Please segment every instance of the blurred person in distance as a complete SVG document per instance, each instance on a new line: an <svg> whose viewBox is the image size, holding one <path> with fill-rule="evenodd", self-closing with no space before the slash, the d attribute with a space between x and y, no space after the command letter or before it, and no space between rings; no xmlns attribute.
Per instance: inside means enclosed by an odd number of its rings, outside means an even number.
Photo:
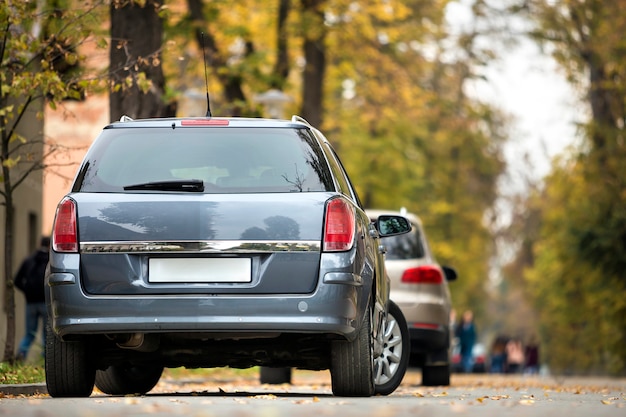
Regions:
<svg viewBox="0 0 626 417"><path fill-rule="evenodd" d="M473 366L473 357L472 353L473 347L476 342L476 330L473 317L473 312L470 310L466 310L463 314L461 321L456 329L456 336L459 342L462 368L464 373L471 373Z"/></svg>
<svg viewBox="0 0 626 417"><path fill-rule="evenodd" d="M539 345L536 334L532 333L524 349L525 353L525 362L524 373L527 374L535 375L539 373Z"/></svg>
<svg viewBox="0 0 626 417"><path fill-rule="evenodd" d="M45 236L40 239L40 247L23 261L14 280L14 286L24 293L26 300L26 323L25 334L19 345L16 360L21 361L25 360L38 332L40 319L42 320L44 329L42 337L44 349L45 349L45 327L47 318L47 314L45 302L44 281L45 270L49 260L50 237Z"/></svg>
<svg viewBox="0 0 626 417"><path fill-rule="evenodd" d="M490 369L491 373L505 373L506 357L506 350L505 350L507 339L505 336L497 336L494 341L491 350L491 365Z"/></svg>
<svg viewBox="0 0 626 417"><path fill-rule="evenodd" d="M507 373L518 373L522 371L524 364L524 351L522 345L521 339L515 337L508 341L506 347L507 369Z"/></svg>

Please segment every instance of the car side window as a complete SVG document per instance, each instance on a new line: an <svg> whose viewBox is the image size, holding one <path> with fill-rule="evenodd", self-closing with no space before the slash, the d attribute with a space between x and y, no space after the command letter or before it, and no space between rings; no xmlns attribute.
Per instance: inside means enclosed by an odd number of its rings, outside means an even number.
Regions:
<svg viewBox="0 0 626 417"><path fill-rule="evenodd" d="M353 185L339 157L331 146L331 151L337 162L340 168L343 173L343 178L345 178L349 190L351 194L353 199L359 207L364 208L359 197L355 187Z"/></svg>
<svg viewBox="0 0 626 417"><path fill-rule="evenodd" d="M316 134L327 151L329 165L333 173L339 188L339 191L351 200L361 207L362 206L346 172L338 156L335 151L330 145L323 135L319 131L313 132Z"/></svg>

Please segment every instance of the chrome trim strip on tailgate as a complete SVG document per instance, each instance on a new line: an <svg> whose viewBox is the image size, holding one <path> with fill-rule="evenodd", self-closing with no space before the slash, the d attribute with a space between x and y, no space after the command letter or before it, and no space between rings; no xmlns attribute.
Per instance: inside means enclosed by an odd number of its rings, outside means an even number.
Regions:
<svg viewBox="0 0 626 417"><path fill-rule="evenodd" d="M115 242L111 241L103 242L84 242L80 244L80 253L218 253L222 252L235 253L262 253L285 252L320 252L320 241L248 241L232 240L230 241L195 241L173 242L155 242L131 241Z"/></svg>

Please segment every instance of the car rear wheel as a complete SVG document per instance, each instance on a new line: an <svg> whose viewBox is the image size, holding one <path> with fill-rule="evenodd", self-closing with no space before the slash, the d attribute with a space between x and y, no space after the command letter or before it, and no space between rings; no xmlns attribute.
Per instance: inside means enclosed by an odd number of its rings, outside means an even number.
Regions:
<svg viewBox="0 0 626 417"><path fill-rule="evenodd" d="M407 323L399 307L394 302L389 301L388 313L383 335L384 339L384 345L382 354L375 361L375 373L374 377L375 387L375 394L388 395L395 391L402 381L407 369L410 355L410 338Z"/></svg>
<svg viewBox="0 0 626 417"><path fill-rule="evenodd" d="M331 381L333 394L337 396L364 397L368 397L374 395L374 385L373 370L374 366L373 355L373 334L371 326L372 320L372 307L370 305L356 337L353 341L337 341L333 342L331 354Z"/></svg>
<svg viewBox="0 0 626 417"><path fill-rule="evenodd" d="M109 366L105 371L97 370L95 378L95 384L97 388L105 394L116 395L144 394L150 391L158 382L162 374L164 368L161 366L138 365L128 364L126 365L115 365Z"/></svg>
<svg viewBox="0 0 626 417"><path fill-rule="evenodd" d="M87 344L82 341L62 342L52 330L51 326L48 322L46 326L45 373L47 391L51 397L89 397L93 390L96 370L89 358L88 353Z"/></svg>

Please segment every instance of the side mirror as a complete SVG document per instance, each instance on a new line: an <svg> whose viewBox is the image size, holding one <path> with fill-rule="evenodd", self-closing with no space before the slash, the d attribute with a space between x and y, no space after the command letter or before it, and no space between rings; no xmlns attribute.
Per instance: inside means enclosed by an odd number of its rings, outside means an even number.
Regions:
<svg viewBox="0 0 626 417"><path fill-rule="evenodd" d="M412 227L410 221L404 217L395 215L382 215L378 217L376 223L376 227L381 237L393 236L407 233L411 231Z"/></svg>
<svg viewBox="0 0 626 417"><path fill-rule="evenodd" d="M446 266L442 266L442 268L443 270L447 281L454 281L458 278L456 270L454 268Z"/></svg>

